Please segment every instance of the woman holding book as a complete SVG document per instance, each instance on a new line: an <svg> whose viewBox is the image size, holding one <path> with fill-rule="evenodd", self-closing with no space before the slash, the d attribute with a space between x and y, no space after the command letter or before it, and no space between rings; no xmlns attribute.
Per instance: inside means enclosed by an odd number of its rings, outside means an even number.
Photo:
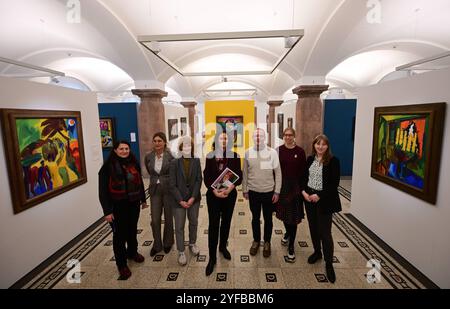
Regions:
<svg viewBox="0 0 450 309"><path fill-rule="evenodd" d="M231 260L231 254L227 249L227 245L231 222L237 196L235 187L241 184L242 174L240 156L231 150L233 146L233 138L229 137L227 133L219 131L215 138L213 147L213 151L207 154L205 168L203 174L204 178L204 182L208 190L206 195L209 219L208 237L209 259L205 272L208 277L212 273L217 259L217 247L219 243L219 250L227 260ZM238 176L237 180L228 187L212 188L212 184L222 183L224 179L217 179L227 174L221 175L227 168L232 172ZM220 231L220 242L219 239L219 229Z"/></svg>

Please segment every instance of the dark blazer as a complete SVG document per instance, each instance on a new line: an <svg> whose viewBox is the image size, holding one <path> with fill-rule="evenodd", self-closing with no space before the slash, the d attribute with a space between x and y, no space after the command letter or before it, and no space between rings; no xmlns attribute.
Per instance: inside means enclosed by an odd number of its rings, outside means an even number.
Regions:
<svg viewBox="0 0 450 309"><path fill-rule="evenodd" d="M214 151L207 154L204 172L203 173L205 186L206 186L208 190L212 190L211 186L217 178L223 172L218 170L218 166L216 162L216 157ZM238 154L234 152L230 151L226 154L227 162L227 167L237 174L239 178L234 185L236 187L241 184L242 180L241 160Z"/></svg>
<svg viewBox="0 0 450 309"><path fill-rule="evenodd" d="M153 196L155 194L157 181L159 178L160 184L162 188L165 193L169 191L169 175L170 163L174 158L169 150L165 150L163 156L163 160L162 167L160 173L157 173L154 168L155 164L156 153L153 151L145 156L145 165L150 177L149 192L150 196Z"/></svg>
<svg viewBox="0 0 450 309"><path fill-rule="evenodd" d="M323 190L318 194L320 198L318 203L319 211L322 213L331 213L338 212L342 210L339 196L338 192L338 188L340 180L340 163L337 157L332 157L329 164L323 166L322 175L322 182ZM306 167L303 179L303 188L307 188L307 185L309 177L309 169L314 161L314 156L309 156L306 163Z"/></svg>
<svg viewBox="0 0 450 309"><path fill-rule="evenodd" d="M179 204L180 201L188 201L192 197L196 200L193 202L199 202L201 199L201 195L200 191L202 182L202 175L200 161L198 158L192 158L190 164L189 171L188 182L186 182L183 164L183 157L174 159L170 164L169 181L170 191L173 195L177 207L182 207Z"/></svg>

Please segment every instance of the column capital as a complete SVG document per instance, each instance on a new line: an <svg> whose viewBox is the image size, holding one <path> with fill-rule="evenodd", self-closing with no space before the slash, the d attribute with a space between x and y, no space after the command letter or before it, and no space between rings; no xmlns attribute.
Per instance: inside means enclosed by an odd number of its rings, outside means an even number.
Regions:
<svg viewBox="0 0 450 309"><path fill-rule="evenodd" d="M329 85L300 85L292 90L292 92L298 96L299 98L312 97L320 97L321 93L325 92L324 91L328 90Z"/></svg>
<svg viewBox="0 0 450 309"><path fill-rule="evenodd" d="M196 102L190 101L192 102L180 102L181 105L184 105L182 106L186 108L195 107L197 104L197 102Z"/></svg>
<svg viewBox="0 0 450 309"><path fill-rule="evenodd" d="M285 101L281 100L274 100L270 101L267 101L267 104L271 107L277 107L281 105L283 105L281 104Z"/></svg>
<svg viewBox="0 0 450 309"><path fill-rule="evenodd" d="M169 94L168 93L159 89L133 89L131 90L133 94L138 96L142 99L147 98L157 98L162 99L162 98L167 96Z"/></svg>

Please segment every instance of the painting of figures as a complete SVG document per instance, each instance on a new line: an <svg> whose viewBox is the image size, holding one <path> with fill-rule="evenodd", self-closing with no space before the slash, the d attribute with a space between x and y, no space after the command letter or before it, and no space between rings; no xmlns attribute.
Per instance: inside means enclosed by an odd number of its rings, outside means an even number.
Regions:
<svg viewBox="0 0 450 309"><path fill-rule="evenodd" d="M10 184L15 214L73 188L87 181L81 127L81 116L79 112L1 109L3 138L6 151Z"/></svg>

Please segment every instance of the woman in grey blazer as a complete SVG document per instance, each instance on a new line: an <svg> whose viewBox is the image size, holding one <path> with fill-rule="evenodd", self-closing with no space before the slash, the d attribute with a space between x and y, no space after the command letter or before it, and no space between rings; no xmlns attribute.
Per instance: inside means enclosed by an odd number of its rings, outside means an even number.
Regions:
<svg viewBox="0 0 450 309"><path fill-rule="evenodd" d="M189 245L191 253L195 256L199 255L199 250L196 244L198 222L199 208L201 197L200 190L202 182L202 173L199 159L194 157L194 147L192 139L188 136L184 136L180 139L178 148L181 154L179 158L173 160L170 166L170 187L173 198L173 207L175 222L175 231L177 248L179 252L178 261L179 265L186 265L187 259L184 252L185 248L184 241L184 234L186 215L189 221Z"/></svg>
<svg viewBox="0 0 450 309"><path fill-rule="evenodd" d="M174 159L171 153L167 148L167 140L166 135L162 132L154 133L153 140L154 147L152 152L148 153L145 158L145 165L150 177L149 191L151 204L151 225L154 241L153 247L150 252L150 256L154 256L163 249L166 254L169 253L174 242L173 218L171 194L169 188L169 170L170 162ZM161 216L164 211L164 230L163 239L161 236Z"/></svg>

